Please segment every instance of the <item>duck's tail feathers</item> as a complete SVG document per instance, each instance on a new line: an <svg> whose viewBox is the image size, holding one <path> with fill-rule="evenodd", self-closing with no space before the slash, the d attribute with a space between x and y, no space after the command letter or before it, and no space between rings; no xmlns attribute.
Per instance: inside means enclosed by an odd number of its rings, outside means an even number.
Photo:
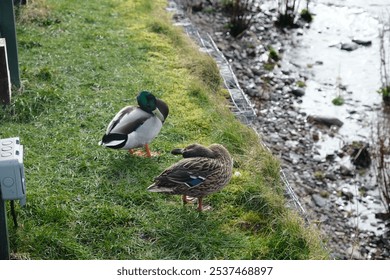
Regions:
<svg viewBox="0 0 390 280"><path fill-rule="evenodd" d="M127 135L114 133L116 134L105 134L102 139L99 143L99 145L104 146L110 148L119 149L123 147L126 144L127 140Z"/></svg>
<svg viewBox="0 0 390 280"><path fill-rule="evenodd" d="M158 185L154 184L151 185L146 189L151 192L166 193L171 193L173 190L174 189L162 187Z"/></svg>

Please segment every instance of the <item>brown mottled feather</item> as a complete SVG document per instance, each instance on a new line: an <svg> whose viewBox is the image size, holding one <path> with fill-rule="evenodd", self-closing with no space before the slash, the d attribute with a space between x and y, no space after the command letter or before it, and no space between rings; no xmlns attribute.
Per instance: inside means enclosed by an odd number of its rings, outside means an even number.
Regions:
<svg viewBox="0 0 390 280"><path fill-rule="evenodd" d="M161 173L159 176L154 179L154 183L147 190L154 192L162 192L168 194L184 195L201 198L207 195L220 190L227 185L231 178L232 174L232 167L233 161L228 151L221 144L211 144L208 148L198 144L194 144L182 149L176 149L171 152L178 154L182 154L185 158L174 164Z"/></svg>

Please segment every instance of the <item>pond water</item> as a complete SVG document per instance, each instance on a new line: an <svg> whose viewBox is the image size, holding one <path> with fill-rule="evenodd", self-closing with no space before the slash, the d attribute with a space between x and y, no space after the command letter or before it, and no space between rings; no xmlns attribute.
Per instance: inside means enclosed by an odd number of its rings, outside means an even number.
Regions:
<svg viewBox="0 0 390 280"><path fill-rule="evenodd" d="M299 38L299 48L293 48L287 55L292 63L305 67L311 67L312 78L307 81L306 87L307 98L303 98L302 110L312 115L324 114L337 117L346 124L340 129L339 133L345 141L367 140L371 138L373 132L372 127L375 122L377 113L382 103L381 97L377 92L381 85L380 74L379 37L380 20L386 16L382 14L386 7L390 10L390 1L381 0L367 1L344 1L336 0L330 1L320 0L310 7L316 18L308 29L304 31L304 35ZM340 50L340 43L352 43L352 39L372 40L372 46L360 46L354 51ZM345 101L345 106L334 106L332 100L340 95ZM366 2L374 2L370 4Z"/></svg>
<svg viewBox="0 0 390 280"><path fill-rule="evenodd" d="M339 118L344 124L334 136L324 135L318 142L317 146L319 154L324 160L327 155L341 149L345 144L360 140L373 144L375 137L378 116L383 110L382 97L376 92L381 86L379 46L380 47L379 31L383 21L390 21L390 0L317 0L312 2L309 7L311 12L315 15L310 27L299 30L294 33L291 47L286 49L284 55L284 61L298 67L308 75L305 89L306 93L299 105L300 110L308 115L316 115ZM355 194L356 203L345 205L341 198L334 198L334 202L340 205L340 210L348 212L359 212L354 214L351 223L355 223L361 230L369 230L381 235L385 227L379 226L374 216L376 212L384 212L378 189L370 186L371 192L365 197L360 196L358 189L365 184L375 184L375 182L366 180L365 183L356 178L355 182L339 185L334 187L335 192L341 189ZM367 46L358 45L356 49L352 51L341 50L341 43L351 43L355 39L371 41L371 45ZM335 106L331 101L339 95L346 101L343 106ZM337 159L349 165L349 159Z"/></svg>

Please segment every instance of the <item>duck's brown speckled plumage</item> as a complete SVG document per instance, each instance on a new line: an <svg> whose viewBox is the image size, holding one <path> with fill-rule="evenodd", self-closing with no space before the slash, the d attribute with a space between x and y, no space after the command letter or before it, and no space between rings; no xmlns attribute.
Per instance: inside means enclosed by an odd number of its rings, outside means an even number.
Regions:
<svg viewBox="0 0 390 280"><path fill-rule="evenodd" d="M229 153L226 148L219 144L213 144L207 147L197 144L193 144L183 149L176 149L171 152L174 154L182 154L184 158L164 171L154 179L154 183L148 188L149 191L158 192L175 195L183 195L183 201L186 202L186 196L198 197L198 209L202 211L202 198L205 196L220 190L227 185L231 178L233 161Z"/></svg>

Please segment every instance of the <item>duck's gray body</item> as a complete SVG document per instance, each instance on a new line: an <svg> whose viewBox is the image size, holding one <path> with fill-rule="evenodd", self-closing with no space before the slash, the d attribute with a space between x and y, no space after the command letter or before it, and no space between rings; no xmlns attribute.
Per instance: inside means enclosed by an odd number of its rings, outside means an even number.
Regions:
<svg viewBox="0 0 390 280"><path fill-rule="evenodd" d="M140 147L151 142L159 133L162 127L163 123L159 118L137 107L127 106L117 113L117 114L113 119L108 126L105 134L101 143L103 146L116 149L128 149Z"/></svg>
<svg viewBox="0 0 390 280"><path fill-rule="evenodd" d="M151 93L143 91L138 95L137 99L139 106L127 106L120 110L110 122L102 139L99 144L106 147L114 149L129 149L145 146L148 152L148 145L159 133L166 118L167 118L169 111L167 104L161 100L156 98Z"/></svg>

